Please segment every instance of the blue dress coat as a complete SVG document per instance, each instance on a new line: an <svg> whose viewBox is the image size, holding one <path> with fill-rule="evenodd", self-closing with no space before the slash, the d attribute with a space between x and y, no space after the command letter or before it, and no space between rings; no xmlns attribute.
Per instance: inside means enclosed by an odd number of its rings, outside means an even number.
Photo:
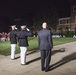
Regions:
<svg viewBox="0 0 76 75"><path fill-rule="evenodd" d="M21 31L17 34L18 38L19 46L23 47L27 47L28 45L28 36L32 35L31 32L32 31L23 30Z"/></svg>

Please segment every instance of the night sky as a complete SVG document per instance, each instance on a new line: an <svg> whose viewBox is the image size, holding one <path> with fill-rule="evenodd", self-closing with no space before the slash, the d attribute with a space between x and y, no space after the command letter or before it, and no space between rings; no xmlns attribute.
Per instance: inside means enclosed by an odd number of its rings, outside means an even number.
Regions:
<svg viewBox="0 0 76 75"><path fill-rule="evenodd" d="M55 9L56 9L56 10L60 15L60 17L64 17L66 16L67 13L68 16L69 12L70 6L69 8L70 5L69 0L1 0L3 1L0 0L0 16L4 16L15 17L24 16L25 14L29 14L29 13L33 14L37 13L38 10L42 9L42 10L46 9L46 13L48 9L50 12L51 7ZM66 12L66 14L64 13ZM61 15L62 13L62 16Z"/></svg>
<svg viewBox="0 0 76 75"><path fill-rule="evenodd" d="M60 18L67 17L71 16L70 15L70 0L0 0L0 25L4 26L5 25L9 25L12 23L8 22L13 19L20 18L25 18L25 17L30 20L34 17L32 16L36 16L34 15L37 14L41 12L46 12L48 14L47 10L48 11L51 12L53 9L56 10L56 11L59 15ZM6 23L8 24L5 24Z"/></svg>

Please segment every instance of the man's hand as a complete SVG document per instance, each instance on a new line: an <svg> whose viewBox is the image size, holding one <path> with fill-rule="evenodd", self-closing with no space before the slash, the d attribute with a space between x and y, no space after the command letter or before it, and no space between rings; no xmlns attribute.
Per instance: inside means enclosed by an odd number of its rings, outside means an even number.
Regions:
<svg viewBox="0 0 76 75"><path fill-rule="evenodd" d="M14 28L17 30L17 27Z"/></svg>
<svg viewBox="0 0 76 75"><path fill-rule="evenodd" d="M27 28L26 29L27 31L31 31Z"/></svg>

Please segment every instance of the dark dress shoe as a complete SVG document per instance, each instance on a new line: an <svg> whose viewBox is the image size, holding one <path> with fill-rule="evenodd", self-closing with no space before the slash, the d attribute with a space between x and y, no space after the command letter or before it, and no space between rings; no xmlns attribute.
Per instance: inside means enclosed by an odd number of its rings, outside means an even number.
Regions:
<svg viewBox="0 0 76 75"><path fill-rule="evenodd" d="M45 67L43 67L42 70L43 72L45 69Z"/></svg>
<svg viewBox="0 0 76 75"><path fill-rule="evenodd" d="M45 69L42 69L43 72Z"/></svg>
<svg viewBox="0 0 76 75"><path fill-rule="evenodd" d="M50 70L45 70L45 72L48 72Z"/></svg>
<svg viewBox="0 0 76 75"><path fill-rule="evenodd" d="M45 69L45 73L46 72L50 71L50 68L46 68L48 69Z"/></svg>

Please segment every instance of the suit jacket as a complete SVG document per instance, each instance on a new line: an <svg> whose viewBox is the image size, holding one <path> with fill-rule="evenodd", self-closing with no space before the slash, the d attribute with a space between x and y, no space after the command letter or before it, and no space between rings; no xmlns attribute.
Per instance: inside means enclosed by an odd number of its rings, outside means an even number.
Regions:
<svg viewBox="0 0 76 75"><path fill-rule="evenodd" d="M17 35L18 31L14 30L13 29L10 33L10 43L13 44L17 44Z"/></svg>
<svg viewBox="0 0 76 75"><path fill-rule="evenodd" d="M51 50L51 48L53 48L52 35L50 31L51 30L45 29L43 29L39 31L38 34L38 39L40 50Z"/></svg>
<svg viewBox="0 0 76 75"><path fill-rule="evenodd" d="M17 34L18 38L19 46L26 47L28 46L28 38L27 40L28 36L32 35L30 31L23 30L21 31Z"/></svg>

